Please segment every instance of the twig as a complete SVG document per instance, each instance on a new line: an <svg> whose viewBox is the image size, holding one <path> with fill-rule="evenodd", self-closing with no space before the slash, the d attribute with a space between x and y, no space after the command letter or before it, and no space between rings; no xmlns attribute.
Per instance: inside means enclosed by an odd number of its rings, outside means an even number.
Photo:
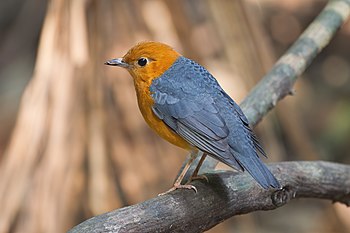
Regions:
<svg viewBox="0 0 350 233"><path fill-rule="evenodd" d="M107 232L111 233L140 232L182 232L193 233L202 232L211 228L230 217L259 210L272 210L284 205L292 199L301 198L316 198L325 199L350 205L350 166L327 162L318 161L314 162L283 162L268 166L283 186L283 190L264 190L246 173L238 173L230 171L224 171L207 174L210 183L195 180L194 185L198 188L198 193L188 190L178 190L166 195L157 197L142 203L112 211L92 218L73 228L69 233L88 233Z"/></svg>

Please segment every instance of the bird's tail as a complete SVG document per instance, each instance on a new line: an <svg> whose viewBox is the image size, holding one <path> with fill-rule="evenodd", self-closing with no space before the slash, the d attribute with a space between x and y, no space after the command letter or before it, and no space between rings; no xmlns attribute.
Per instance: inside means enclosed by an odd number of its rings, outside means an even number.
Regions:
<svg viewBox="0 0 350 233"><path fill-rule="evenodd" d="M248 155L242 155L236 152L233 152L234 156L238 162L243 168L245 170L265 189L269 187L278 188L282 187L281 186L277 180L267 167L260 159L256 153L252 155L246 156Z"/></svg>

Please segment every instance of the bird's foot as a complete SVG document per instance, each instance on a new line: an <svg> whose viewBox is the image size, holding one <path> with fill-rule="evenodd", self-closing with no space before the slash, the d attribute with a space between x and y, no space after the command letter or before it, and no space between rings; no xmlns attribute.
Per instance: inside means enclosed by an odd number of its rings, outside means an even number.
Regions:
<svg viewBox="0 0 350 233"><path fill-rule="evenodd" d="M191 189L195 191L196 194L197 192L197 188L195 186L188 184L183 185L179 184L180 185L174 184L174 186L172 188L165 192L158 194L158 196L161 196L169 193L177 189L188 189L192 190Z"/></svg>

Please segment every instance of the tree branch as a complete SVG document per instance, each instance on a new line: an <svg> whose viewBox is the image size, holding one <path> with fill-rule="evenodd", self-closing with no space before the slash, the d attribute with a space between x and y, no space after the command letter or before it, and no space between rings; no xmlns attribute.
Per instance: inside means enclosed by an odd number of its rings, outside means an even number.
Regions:
<svg viewBox="0 0 350 233"><path fill-rule="evenodd" d="M254 125L262 119L277 103L280 100L289 94L294 94L293 86L298 76L304 72L314 59L329 43L339 29L348 18L350 13L350 0L334 0L329 2L318 16L308 27L290 48L277 62L269 73L261 79L259 83L253 88L241 104L241 108L249 120L250 124Z"/></svg>
<svg viewBox="0 0 350 233"><path fill-rule="evenodd" d="M198 194L190 190L177 190L167 195L157 197L142 203L112 211L92 218L71 229L69 233L87 233L108 232L112 233L137 232L184 232L193 233L202 232L233 216L260 210L272 210L284 205L293 199L302 198L321 198L350 205L350 166L327 162L319 161L315 162L285 162L269 165L269 167L283 186L282 190L263 189L246 173L239 173L231 171L218 171L207 174L210 183L195 180L194 184L198 190Z"/></svg>

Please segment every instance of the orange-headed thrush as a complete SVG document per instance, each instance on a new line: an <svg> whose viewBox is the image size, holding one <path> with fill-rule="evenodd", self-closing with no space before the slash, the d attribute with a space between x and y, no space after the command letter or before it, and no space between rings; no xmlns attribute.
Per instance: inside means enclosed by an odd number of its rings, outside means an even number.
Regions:
<svg viewBox="0 0 350 233"><path fill-rule="evenodd" d="M169 46L158 42L142 42L133 47L121 58L109 60L104 64L126 68L133 78L140 110L148 125L153 129L163 138L173 144L193 152L199 150L228 165L233 168L242 171L246 170L264 189L270 187L279 188L279 183L273 175L259 158L257 151L266 156L264 151L250 127L247 119L241 109L221 87L217 81L205 68L193 61L181 55ZM187 188L197 190L191 185L181 185L181 181L193 160L195 156L192 156L182 173L169 191L179 188ZM198 166L195 173L199 170Z"/></svg>

